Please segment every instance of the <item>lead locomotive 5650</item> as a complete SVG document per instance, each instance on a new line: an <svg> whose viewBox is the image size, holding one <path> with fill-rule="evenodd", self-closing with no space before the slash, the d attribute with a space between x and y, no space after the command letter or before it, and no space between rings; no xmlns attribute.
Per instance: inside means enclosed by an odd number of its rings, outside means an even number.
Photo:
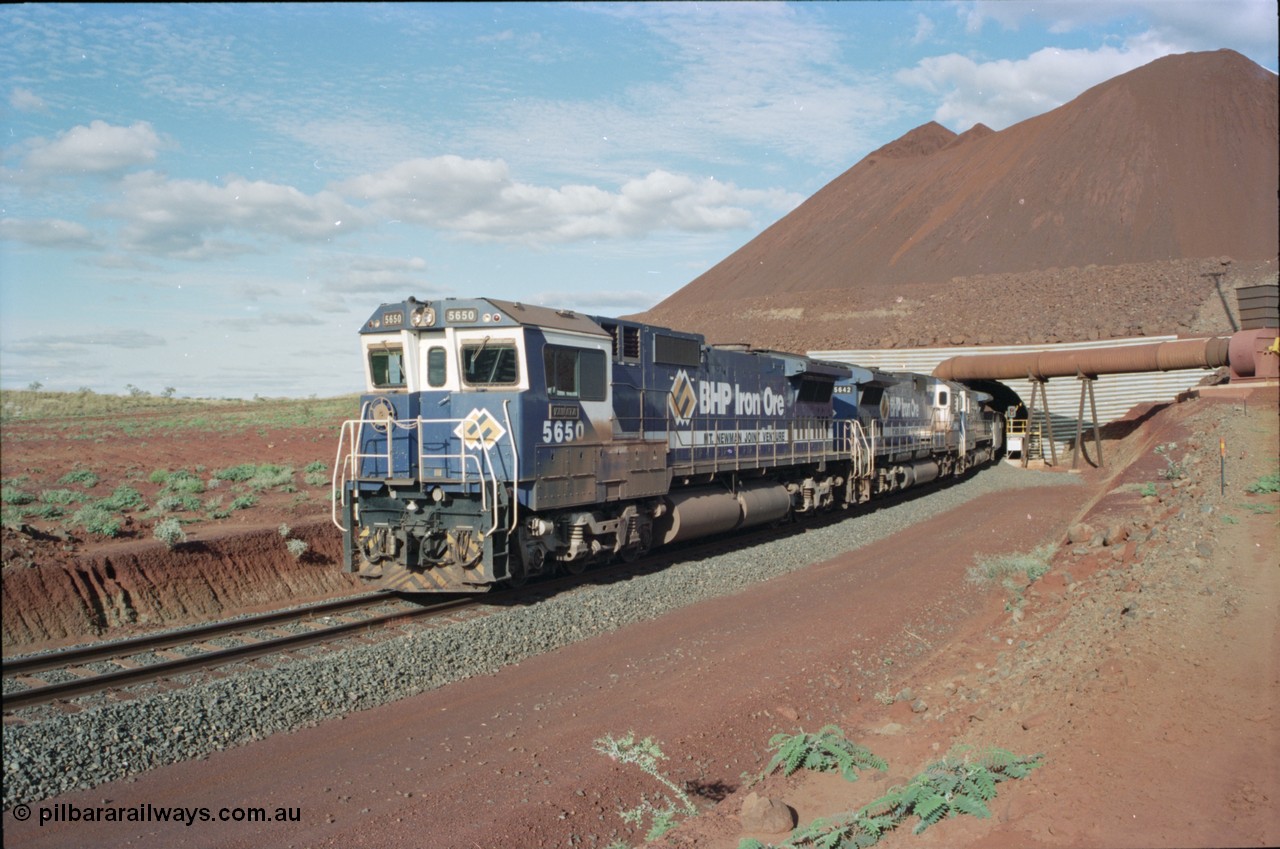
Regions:
<svg viewBox="0 0 1280 849"><path fill-rule="evenodd" d="M1003 419L984 406L991 396L928 376L885 372L738 346L707 346L702 336L654 326L493 299L452 299L424 303L411 299L379 307L360 331L366 382L359 418L343 425L335 470L334 520L344 533L344 567L391 589L410 592L479 591L561 569L572 573L615 557L632 559L659 545L803 516L966 471L997 458L1003 444Z"/></svg>

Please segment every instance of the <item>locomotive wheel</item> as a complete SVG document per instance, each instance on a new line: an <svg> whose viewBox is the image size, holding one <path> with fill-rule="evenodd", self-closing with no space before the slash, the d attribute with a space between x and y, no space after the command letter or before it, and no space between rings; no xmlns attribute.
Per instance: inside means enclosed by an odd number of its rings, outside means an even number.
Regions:
<svg viewBox="0 0 1280 849"><path fill-rule="evenodd" d="M560 564L569 575L580 575L585 571L587 563L585 558L573 560L564 561Z"/></svg>
<svg viewBox="0 0 1280 849"><path fill-rule="evenodd" d="M639 541L629 546L623 548L619 554L621 560L626 563L632 563L649 552L652 542L652 536L651 531L647 525L640 527L639 537Z"/></svg>
<svg viewBox="0 0 1280 849"><path fill-rule="evenodd" d="M528 574L526 570L524 562L520 556L513 554L508 556L508 585L513 588L518 589L524 586L528 580Z"/></svg>

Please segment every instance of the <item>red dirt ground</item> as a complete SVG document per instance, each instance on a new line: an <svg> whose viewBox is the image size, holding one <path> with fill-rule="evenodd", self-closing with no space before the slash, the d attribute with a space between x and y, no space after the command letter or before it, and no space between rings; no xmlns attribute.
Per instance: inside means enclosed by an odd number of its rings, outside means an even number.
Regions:
<svg viewBox="0 0 1280 849"><path fill-rule="evenodd" d="M658 846L730 849L745 835L737 814L750 790L780 799L797 811L801 823L849 810L910 776L958 743L999 745L1021 754L1045 752L1045 764L1026 779L1002 785L990 819L951 818L917 837L894 832L881 846L1177 846L1276 845L1280 840L1280 662L1280 571L1275 494L1245 495L1244 485L1277 468L1277 393L1273 387L1242 401L1208 390L1203 399L1156 411L1106 448L1111 467L1081 473L1083 485L996 494L847 556L478 678L318 726L58 799L82 805L300 805L304 821L277 832L262 826L63 825L41 828L5 815L6 845L327 846L539 847L640 842L617 815L659 789L647 777L592 752L594 738L633 730L662 742L666 773L698 792L705 813L667 835ZM890 772L851 784L821 775L747 781L765 765L771 734L816 729L830 722L890 761ZM1050 571L1040 582L1010 590L978 586L965 579L975 558L1060 542L1082 520L1116 544L1063 543ZM1189 473L1180 485L1160 478L1166 465L1153 448L1173 442ZM1228 494L1218 495L1218 437L1230 445ZM917 713L905 701L883 704L906 687L928 707ZM1141 495L1146 483L1157 484L1158 496Z"/></svg>

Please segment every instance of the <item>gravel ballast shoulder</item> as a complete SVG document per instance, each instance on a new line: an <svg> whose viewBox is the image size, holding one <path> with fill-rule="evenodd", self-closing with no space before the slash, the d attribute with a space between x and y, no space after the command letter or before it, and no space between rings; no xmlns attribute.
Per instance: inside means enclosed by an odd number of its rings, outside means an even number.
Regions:
<svg viewBox="0 0 1280 849"><path fill-rule="evenodd" d="M488 616L369 645L357 646L265 669L256 669L185 689L4 726L4 809L117 780L163 765L178 762L421 693L465 678L492 673L521 660L698 602L733 592L888 537L989 493L1016 488L1075 484L1078 479L1066 474L1020 470L1002 463L946 488L758 545L711 557L685 560L662 570L617 583L585 587L523 607L500 610Z"/></svg>

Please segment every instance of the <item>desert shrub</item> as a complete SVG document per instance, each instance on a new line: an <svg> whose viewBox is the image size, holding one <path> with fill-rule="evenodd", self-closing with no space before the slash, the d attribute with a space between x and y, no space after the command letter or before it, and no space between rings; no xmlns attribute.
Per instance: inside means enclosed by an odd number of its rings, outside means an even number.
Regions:
<svg viewBox="0 0 1280 849"><path fill-rule="evenodd" d="M7 505L23 505L33 503L36 499L35 495L12 485L6 484L0 487L0 501Z"/></svg>
<svg viewBox="0 0 1280 849"><path fill-rule="evenodd" d="M122 520L116 513L104 507L101 502L82 506L72 517L72 521L90 534L107 537L115 537L119 535L122 525Z"/></svg>
<svg viewBox="0 0 1280 849"><path fill-rule="evenodd" d="M304 540L295 538L286 540L286 547L290 554L296 559L300 559L309 548L309 544Z"/></svg>
<svg viewBox="0 0 1280 849"><path fill-rule="evenodd" d="M234 498L229 506L231 510L242 510L251 508L257 504L257 498L252 495L245 495Z"/></svg>
<svg viewBox="0 0 1280 849"><path fill-rule="evenodd" d="M176 518L170 517L156 524L153 530L153 536L164 544L168 549L172 549L177 545L187 541L187 536L180 523Z"/></svg>
<svg viewBox="0 0 1280 849"><path fill-rule="evenodd" d="M190 495L202 493L207 489L204 481L199 477L185 470L179 470L170 474L164 484L164 489L171 492Z"/></svg>
<svg viewBox="0 0 1280 849"><path fill-rule="evenodd" d="M159 513L164 513L186 511L194 511L200 509L201 505L200 499L196 496L190 495L184 496L171 494L160 496L155 503L155 510Z"/></svg>
<svg viewBox="0 0 1280 849"><path fill-rule="evenodd" d="M140 493L133 487L126 485L120 485L113 491L111 495L97 502L97 506L109 511L118 512L136 508L142 506L144 502Z"/></svg>
<svg viewBox="0 0 1280 849"><path fill-rule="evenodd" d="M78 468L68 473L58 480L59 484L63 485L80 484L83 488L88 489L96 486L100 479L98 475L91 470L86 468Z"/></svg>
<svg viewBox="0 0 1280 849"><path fill-rule="evenodd" d="M257 468L256 472L246 483L254 492L279 487L285 488L293 485L294 472L292 467L282 466L271 464L263 464Z"/></svg>
<svg viewBox="0 0 1280 849"><path fill-rule="evenodd" d="M216 480L231 482L244 482L249 480L254 477L257 471L257 467L253 464L241 464L239 465L215 471L211 477Z"/></svg>
<svg viewBox="0 0 1280 849"><path fill-rule="evenodd" d="M69 505L83 500L84 496L80 493L73 490L63 489L41 491L40 498L41 502L48 505Z"/></svg>

